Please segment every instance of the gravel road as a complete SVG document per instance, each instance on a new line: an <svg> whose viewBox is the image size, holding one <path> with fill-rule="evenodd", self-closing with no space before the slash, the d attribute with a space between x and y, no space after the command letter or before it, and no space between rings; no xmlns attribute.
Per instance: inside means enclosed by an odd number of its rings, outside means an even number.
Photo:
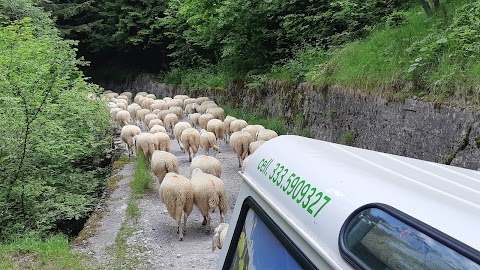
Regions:
<svg viewBox="0 0 480 270"><path fill-rule="evenodd" d="M72 247L72 249L80 251L93 257L103 268L138 269L214 269L220 250L212 251L212 244L213 232L206 234L206 229L201 224L203 219L196 206L187 221L188 229L183 241L178 241L177 223L169 216L165 206L159 199L157 178L152 174L152 179L155 179L154 188L142 198L137 200L142 215L135 223L131 220L125 221L127 202L130 195L130 188L128 184L132 178L134 170L134 163L129 163L115 173L121 177L115 190L103 200L98 209L101 214L97 215L99 219L86 227L96 227L95 234ZM242 180L238 173L239 168L237 157L226 143L222 141L219 146L221 151L214 156L222 163L222 179L226 185L229 210L225 216L225 222L229 223ZM119 263L114 256L115 239L121 227L126 224L133 229L126 236L126 262ZM188 157L180 148L176 140L171 140L172 152L178 157L180 174L190 178ZM212 231L220 223L218 210L211 215ZM116 142L117 148L124 148L117 137ZM197 154L203 154L203 148Z"/></svg>

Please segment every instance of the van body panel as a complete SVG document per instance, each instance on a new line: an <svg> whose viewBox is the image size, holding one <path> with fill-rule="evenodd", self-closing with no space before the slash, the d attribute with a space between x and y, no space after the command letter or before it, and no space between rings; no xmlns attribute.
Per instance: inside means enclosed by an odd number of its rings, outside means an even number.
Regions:
<svg viewBox="0 0 480 270"><path fill-rule="evenodd" d="M283 135L266 142L248 157L242 176L245 182L240 191L230 223L232 227L237 223L239 212L244 199L251 195L262 207L268 207L267 213L273 216L283 230L294 230L292 238L300 242L301 246L307 245L327 262L334 269L353 269L341 256L338 245L340 229L349 215L361 206L373 203L385 204L397 209L421 221L475 249L480 251L480 239L477 232L480 227L480 172L404 157L357 148L296 136ZM223 262L234 230L229 229L219 262Z"/></svg>

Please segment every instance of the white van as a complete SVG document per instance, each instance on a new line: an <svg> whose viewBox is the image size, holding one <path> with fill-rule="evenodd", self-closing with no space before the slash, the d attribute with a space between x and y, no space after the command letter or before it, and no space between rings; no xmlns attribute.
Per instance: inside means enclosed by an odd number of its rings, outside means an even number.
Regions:
<svg viewBox="0 0 480 270"><path fill-rule="evenodd" d="M342 145L296 136L280 136L263 144L247 161L242 176L244 180L230 222L229 228L216 269L449 269L480 269L480 172Z"/></svg>

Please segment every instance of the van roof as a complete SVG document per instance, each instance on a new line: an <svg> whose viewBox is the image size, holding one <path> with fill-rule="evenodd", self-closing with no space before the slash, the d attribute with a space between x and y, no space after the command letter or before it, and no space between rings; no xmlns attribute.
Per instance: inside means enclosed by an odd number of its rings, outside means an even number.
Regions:
<svg viewBox="0 0 480 270"><path fill-rule="evenodd" d="M258 189L268 196L286 215L291 216L293 221L312 240L311 242L335 251L331 256L335 259L341 260L338 250L338 239L340 230L347 217L355 210L364 205L372 203L382 203L393 207L480 251L480 239L477 235L480 227L480 172L436 163L337 144L298 136L284 135L268 141L249 157L245 168L244 177L254 180ZM323 196L327 196L331 199L315 217L300 204L284 191L286 180L292 172L317 190L323 192ZM269 175L275 180L280 169L273 173L277 166L289 169L279 187L270 180ZM277 179L282 177L282 172Z"/></svg>

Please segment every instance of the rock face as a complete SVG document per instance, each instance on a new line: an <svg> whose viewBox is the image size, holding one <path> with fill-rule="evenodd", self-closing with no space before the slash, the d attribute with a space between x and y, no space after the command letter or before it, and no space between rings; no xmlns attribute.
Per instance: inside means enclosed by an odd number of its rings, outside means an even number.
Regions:
<svg viewBox="0 0 480 270"><path fill-rule="evenodd" d="M191 89L187 90L154 81L151 76L141 75L134 81L120 85L103 84L106 89L137 92L146 91L161 96L172 96L185 93L191 96L207 96L221 103L228 103L234 106L259 110L271 116L276 115L283 117L288 126L298 126L309 131L314 138L323 140L351 145L357 147L405 156L477 170L480 170L480 114L464 109L423 102L412 99L397 101L336 86L320 87L305 83L297 85L279 81L268 81L262 89L251 90L246 88L243 81L231 81L227 90L207 90Z"/></svg>

